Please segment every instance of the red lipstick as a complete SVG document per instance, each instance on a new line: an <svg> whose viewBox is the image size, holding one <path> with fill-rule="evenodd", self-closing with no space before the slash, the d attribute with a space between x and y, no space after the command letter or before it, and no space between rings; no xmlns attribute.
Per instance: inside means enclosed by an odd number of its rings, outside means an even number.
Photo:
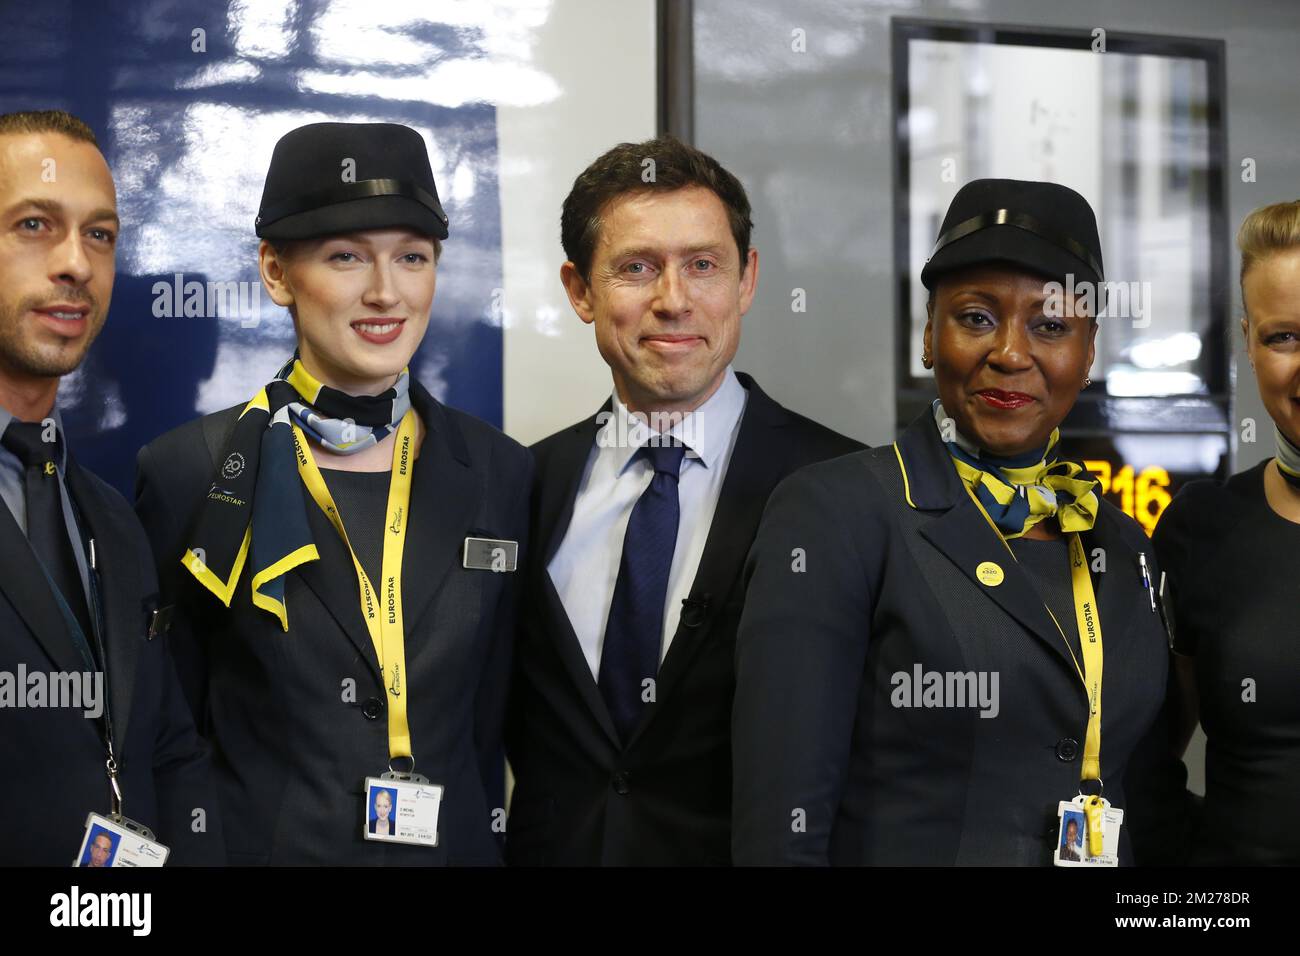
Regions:
<svg viewBox="0 0 1300 956"><path fill-rule="evenodd" d="M977 393L986 404L996 409L1007 410L1017 409L1034 401L1033 397L1024 393L994 389L985 389Z"/></svg>

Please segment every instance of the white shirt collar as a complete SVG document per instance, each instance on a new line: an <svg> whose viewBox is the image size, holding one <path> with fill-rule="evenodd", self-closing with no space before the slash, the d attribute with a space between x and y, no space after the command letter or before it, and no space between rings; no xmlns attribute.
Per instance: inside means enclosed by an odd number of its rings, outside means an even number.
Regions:
<svg viewBox="0 0 1300 956"><path fill-rule="evenodd" d="M729 447L731 436L743 412L748 395L729 365L718 389L698 408L678 418L674 416L672 426L666 431L688 447L686 458L697 459L709 469L715 468ZM617 473L621 474L642 446L649 443L652 431L641 418L635 418L614 390L611 401L613 413L597 433L597 445L617 455Z"/></svg>

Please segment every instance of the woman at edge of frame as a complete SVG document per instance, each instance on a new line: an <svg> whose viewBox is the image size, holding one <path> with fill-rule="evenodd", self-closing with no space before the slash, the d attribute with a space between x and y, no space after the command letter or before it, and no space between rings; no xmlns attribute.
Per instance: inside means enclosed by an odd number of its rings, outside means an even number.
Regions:
<svg viewBox="0 0 1300 956"><path fill-rule="evenodd" d="M422 136L398 124L315 123L287 132L273 152L257 221L260 276L273 301L291 312L297 339L295 354L253 399L179 427L143 448L138 461L137 508L159 561L163 603L176 606L171 638L185 692L213 751L220 801L233 824L224 832L233 865L499 865L504 761L500 742L510 664L517 575L504 555L511 541L524 549L532 457L494 427L438 402L407 369L428 328L442 240L449 234ZM427 809L441 786L435 826L368 840L366 779L395 772L419 775L429 783L418 795ZM472 559L467 539L486 538L502 548L500 566ZM350 160L356 181L339 177Z"/></svg>
<svg viewBox="0 0 1300 956"><path fill-rule="evenodd" d="M893 444L804 468L775 490L747 564L747 600L738 638L734 738L734 859L738 864L887 865L1048 865L1059 846L1063 810L1098 795L1122 811L1125 764L1157 718L1168 669L1167 637L1147 582L1158 572L1149 541L1139 525L1103 499L1082 466L1058 457L1057 429L1085 386L1094 355L1096 315L1063 291L1103 282L1095 215L1083 197L1059 184L977 179L955 195L921 279L930 292L924 363L934 369L938 398ZM1109 862L1132 863L1127 835L1112 813L1096 829L1100 851L1119 833Z"/></svg>
<svg viewBox="0 0 1300 956"><path fill-rule="evenodd" d="M1152 539L1168 576L1175 658L1168 703L1172 724L1171 752L1153 755L1152 767L1165 769L1161 805L1172 806L1181 795L1192 811L1184 821L1169 815L1138 859L1161 863L1185 861L1193 865L1300 865L1300 836L1284 824L1300 800L1300 650L1296 640L1295 614L1300 594L1292 559L1300 548L1300 307L1300 200L1259 207L1245 218L1236 237L1241 256L1242 332L1263 405L1272 420L1275 455L1223 481L1203 480L1185 485L1163 514ZM1206 733L1205 791L1203 802L1182 793L1185 775L1180 761L1199 719Z"/></svg>

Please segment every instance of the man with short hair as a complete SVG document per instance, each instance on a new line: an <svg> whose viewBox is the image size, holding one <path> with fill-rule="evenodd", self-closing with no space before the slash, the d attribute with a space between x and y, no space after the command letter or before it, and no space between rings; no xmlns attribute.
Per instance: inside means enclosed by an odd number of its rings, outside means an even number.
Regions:
<svg viewBox="0 0 1300 956"><path fill-rule="evenodd" d="M507 732L507 747L516 782L507 829L507 860L516 864L609 865L729 864L730 860L730 728L735 634L743 604L742 566L768 495L781 479L803 465L860 450L862 445L781 407L731 364L758 278L758 252L750 246L750 207L742 184L711 157L670 137L611 148L578 177L562 209L563 282L578 318L594 327L597 348L611 370L615 391L599 413L534 445L536 467L526 597Z"/></svg>
<svg viewBox="0 0 1300 956"><path fill-rule="evenodd" d="M69 865L82 844L89 812L119 813L151 829L176 863L224 863L223 845L206 748L196 732L174 671L157 608L157 580L148 542L131 508L113 489L77 464L67 449L55 401L60 379L78 367L106 319L114 278L118 219L113 178L88 126L62 110L0 114L0 501L0 671L25 695L34 680L68 687L67 674L90 677L81 684L101 688L102 713L86 701L24 699L22 707L0 694L0 774L9 782L0 801L0 865ZM56 780L42 809L49 826L28 827L30 781Z"/></svg>
<svg viewBox="0 0 1300 956"><path fill-rule="evenodd" d="M112 840L107 833L100 832L93 838L89 851L89 861L84 865L94 868L106 867L112 850Z"/></svg>

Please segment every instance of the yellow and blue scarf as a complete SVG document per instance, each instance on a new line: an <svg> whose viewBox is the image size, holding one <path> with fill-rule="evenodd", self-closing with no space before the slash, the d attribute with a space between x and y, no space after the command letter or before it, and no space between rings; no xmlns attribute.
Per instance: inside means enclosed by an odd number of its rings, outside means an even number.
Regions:
<svg viewBox="0 0 1300 956"><path fill-rule="evenodd" d="M295 437L295 427L328 449L341 454L354 454L382 441L397 428L410 407L409 372L404 369L393 386L378 396L354 396L323 385L308 372L296 354L242 410L199 514L182 562L198 581L228 607L242 571L251 554L253 604L277 616L285 631L289 630L284 600L285 576L292 568L320 558L308 523L306 499L298 470L298 456L308 454Z"/></svg>
<svg viewBox="0 0 1300 956"><path fill-rule="evenodd" d="M1077 477L1086 470L1076 462L1058 460L1059 429L1054 429L1045 448L1018 456L998 458L983 451L958 432L938 399L932 406L935 421L960 477L969 487L1004 537L1009 539L1020 537L1045 518L1056 516L1063 533L1088 530L1093 527L1100 507L1096 479Z"/></svg>

